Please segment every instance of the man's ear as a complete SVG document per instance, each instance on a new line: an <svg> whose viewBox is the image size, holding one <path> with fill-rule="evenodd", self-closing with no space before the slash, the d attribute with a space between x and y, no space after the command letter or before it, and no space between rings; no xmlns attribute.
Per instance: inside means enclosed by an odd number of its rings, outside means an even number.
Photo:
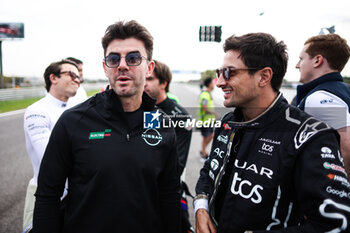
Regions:
<svg viewBox="0 0 350 233"><path fill-rule="evenodd" d="M322 65L324 61L324 57L320 54L316 55L313 59L313 64L314 68L318 67Z"/></svg>
<svg viewBox="0 0 350 233"><path fill-rule="evenodd" d="M150 61L148 65L146 76L146 77L150 77L151 76L154 69L155 65L154 61Z"/></svg>
<svg viewBox="0 0 350 233"><path fill-rule="evenodd" d="M103 59L102 63L104 71L106 77L108 78L107 68L104 60Z"/></svg>
<svg viewBox="0 0 350 233"><path fill-rule="evenodd" d="M259 85L260 86L262 87L267 85L270 84L273 74L273 72L271 68L270 67L266 67L262 69L258 72L260 72L260 76Z"/></svg>
<svg viewBox="0 0 350 233"><path fill-rule="evenodd" d="M162 90L166 90L165 89L168 83L167 81L162 82L164 83L160 83L160 86Z"/></svg>
<svg viewBox="0 0 350 233"><path fill-rule="evenodd" d="M49 78L52 84L56 84L57 83L57 79L60 78L53 74L50 74Z"/></svg>

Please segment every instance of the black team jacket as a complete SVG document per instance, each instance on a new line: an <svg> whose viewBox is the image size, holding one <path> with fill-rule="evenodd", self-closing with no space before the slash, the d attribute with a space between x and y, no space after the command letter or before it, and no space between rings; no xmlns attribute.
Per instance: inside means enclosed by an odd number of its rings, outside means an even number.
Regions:
<svg viewBox="0 0 350 233"><path fill-rule="evenodd" d="M154 100L144 93L141 108L133 113L125 113L117 96L113 90L107 90L94 96L83 103L65 112L58 121L53 131L42 161L38 182L34 215L33 227L34 233L56 233L60 232L71 233L109 233L113 232L150 233L178 232L180 217L180 204L178 164L175 133L173 128L167 128L147 129L143 128L143 112L156 111ZM60 210L60 200L65 184L68 177L68 194L65 199L66 203L62 221Z"/></svg>
<svg viewBox="0 0 350 233"><path fill-rule="evenodd" d="M179 158L180 174L182 174L187 162L188 155L191 142L192 132L192 127L185 127L180 126L179 122L181 121L186 122L192 120L188 112L181 106L174 101L168 98L165 99L165 100L157 105L162 110L170 117L172 121L176 124L175 129L177 140L177 149Z"/></svg>

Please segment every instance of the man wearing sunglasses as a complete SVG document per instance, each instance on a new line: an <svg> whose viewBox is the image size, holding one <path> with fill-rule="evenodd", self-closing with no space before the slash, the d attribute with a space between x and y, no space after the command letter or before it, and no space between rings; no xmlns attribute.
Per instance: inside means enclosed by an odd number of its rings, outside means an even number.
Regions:
<svg viewBox="0 0 350 233"><path fill-rule="evenodd" d="M76 95L73 97L69 98L68 103L67 102L68 107L72 107L87 100L88 97L86 92L82 84L84 82L83 75L83 62L79 59L72 57L67 57L66 59L70 60L76 63L78 67L80 82L80 86L77 91Z"/></svg>
<svg viewBox="0 0 350 233"><path fill-rule="evenodd" d="M197 233L256 232L346 232L350 231L349 220L350 211L349 202L350 185L347 178L339 146L339 138L336 130L289 104L279 91L286 71L288 58L285 43L276 41L269 33L250 33L242 36L230 36L224 43L224 57L222 67L217 70L218 80L216 85L223 90L225 107L235 107L234 111L227 113L222 119L222 127L215 130L211 153L200 172L200 177L196 186L195 208Z"/></svg>
<svg viewBox="0 0 350 233"><path fill-rule="evenodd" d="M37 188L37 182L40 165L44 152L49 140L50 135L59 117L67 108L67 102L69 98L75 95L80 84L77 65L69 60L64 60L50 64L47 68L44 74L45 86L48 93L45 97L34 103L27 108L24 117L24 129L27 151L32 163L34 176L29 182L26 195L23 222L23 229L31 228L35 199L34 194Z"/></svg>
<svg viewBox="0 0 350 233"><path fill-rule="evenodd" d="M124 22L120 21L108 27L102 41L104 52L103 67L111 88L94 96L87 101L65 112L57 123L44 156L38 182L34 215L34 232L67 233L95 233L116 232L147 233L178 232L180 219L180 197L179 193L180 183L175 133L173 128L155 127L144 127L144 116L154 124L161 113L155 107L155 101L144 92L145 79L151 75L154 67L152 59L153 39L147 29L135 21ZM59 198L63 190L64 182L68 177L68 189L63 216L59 214Z"/></svg>

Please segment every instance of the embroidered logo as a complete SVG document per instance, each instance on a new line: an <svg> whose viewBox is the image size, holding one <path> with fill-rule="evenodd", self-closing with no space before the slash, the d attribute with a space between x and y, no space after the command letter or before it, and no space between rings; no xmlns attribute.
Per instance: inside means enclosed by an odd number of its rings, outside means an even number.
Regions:
<svg viewBox="0 0 350 233"><path fill-rule="evenodd" d="M214 159L213 159L210 164L211 167L213 171L217 170L219 166L219 164L218 160Z"/></svg>
<svg viewBox="0 0 350 233"><path fill-rule="evenodd" d="M333 154L331 149L327 147L322 147L321 150L321 154L320 154L323 159L327 159L327 158L331 159L335 159L335 155Z"/></svg>
<svg viewBox="0 0 350 233"><path fill-rule="evenodd" d="M323 165L324 168L329 169L336 171L342 172L342 173L346 175L348 173L346 173L344 168L335 164L327 162L324 162Z"/></svg>
<svg viewBox="0 0 350 233"><path fill-rule="evenodd" d="M111 136L111 129L106 129L105 131L99 132L90 132L89 139L104 139L104 137Z"/></svg>
<svg viewBox="0 0 350 233"><path fill-rule="evenodd" d="M230 124L224 123L223 126L225 130L232 130L232 128L228 125Z"/></svg>
<svg viewBox="0 0 350 233"><path fill-rule="evenodd" d="M219 135L217 138L217 140L223 142L225 144L229 143L228 142L228 136L226 135Z"/></svg>
<svg viewBox="0 0 350 233"><path fill-rule="evenodd" d="M294 138L295 148L298 149L315 134L328 129L330 128L329 126L323 123L318 121L314 118L310 118L304 122L297 132Z"/></svg>
<svg viewBox="0 0 350 233"><path fill-rule="evenodd" d="M155 129L148 129L144 132L143 132L141 136L144 141L149 145L151 146L155 146L159 144L162 140L163 139L161 134Z"/></svg>

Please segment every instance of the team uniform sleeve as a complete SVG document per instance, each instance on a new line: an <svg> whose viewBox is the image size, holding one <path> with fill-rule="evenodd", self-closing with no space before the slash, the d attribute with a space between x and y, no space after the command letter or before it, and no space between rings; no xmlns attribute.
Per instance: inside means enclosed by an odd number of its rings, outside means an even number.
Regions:
<svg viewBox="0 0 350 233"><path fill-rule="evenodd" d="M211 151L209 155L209 157L205 162L201 170L200 171L200 175L195 188L196 194L196 200L200 199L204 199L208 200L210 192L210 182L209 184L211 178L209 177L209 173L211 157L210 155L213 153L214 143L215 145L215 140L220 132L220 128L215 128L212 146Z"/></svg>
<svg viewBox="0 0 350 233"><path fill-rule="evenodd" d="M197 182L195 190L196 191L196 195L202 194L207 195L209 195L209 179L210 179L208 174L209 172L209 162L210 158L205 161L204 165L200 171L200 176Z"/></svg>
<svg viewBox="0 0 350 233"><path fill-rule="evenodd" d="M195 189L196 195L194 199L194 212L195 214L197 210L202 208L207 210L208 211L209 210L208 205L210 184L209 186L210 179L209 175L209 164L210 156L205 162L203 167L200 171L200 176L197 182Z"/></svg>
<svg viewBox="0 0 350 233"><path fill-rule="evenodd" d="M339 129L350 125L350 116L348 107L346 103L340 98L328 92L324 91L318 91L307 97L305 104L305 111L316 118L328 124L335 129Z"/></svg>
<svg viewBox="0 0 350 233"><path fill-rule="evenodd" d="M209 157L205 162L201 170L200 171L200 175L195 188L196 195L194 199L194 212L195 214L198 209L205 209L209 212L209 206L208 208L210 196L210 182L212 182L210 177L209 176L210 165L211 157L212 152L213 154L213 149L215 145L215 140L218 136L220 132L220 128L215 128L212 146L211 151L209 155Z"/></svg>
<svg viewBox="0 0 350 233"><path fill-rule="evenodd" d="M166 153L167 159L165 162L166 163L162 172L159 184L160 194L160 204L162 221L163 221L164 232L171 233L179 232L180 222L180 178L179 173L178 158L176 144L176 137L172 143L172 144L170 153Z"/></svg>
<svg viewBox="0 0 350 233"><path fill-rule="evenodd" d="M43 158L40 169L38 180L38 187L35 195L36 199L34 211L33 224L33 229L35 233L48 233L46 232L57 233L62 231L62 223L60 220L60 198L63 193L66 179L68 176L69 171L72 165L71 160L71 146L67 128L64 122L63 115L56 124L53 130Z"/></svg>
<svg viewBox="0 0 350 233"><path fill-rule="evenodd" d="M305 231L310 228L310 232L321 232L330 231L334 232L349 231L350 201L350 185L345 171L342 157L340 153L339 145L335 134L328 133L312 139L309 144L305 146L297 161L295 173L295 184L297 195L297 200L305 217Z"/></svg>
<svg viewBox="0 0 350 233"><path fill-rule="evenodd" d="M295 232L307 232L311 233L328 232L349 232L350 228L349 226L350 206L350 185L343 166L342 158L340 154L335 134L325 134L310 140L312 141L302 150L296 163L294 183L297 198L295 203L300 209L300 216L303 220L299 226L292 226L281 230L269 231L268 232L286 232L290 233ZM268 231L252 231L258 233L266 232Z"/></svg>
<svg viewBox="0 0 350 233"><path fill-rule="evenodd" d="M42 159L46 147L51 133L50 126L50 121L49 116L42 112L38 110L28 108L25 113L24 118L24 130L26 135L27 143L31 145L33 152L30 156L33 162L39 164Z"/></svg>

